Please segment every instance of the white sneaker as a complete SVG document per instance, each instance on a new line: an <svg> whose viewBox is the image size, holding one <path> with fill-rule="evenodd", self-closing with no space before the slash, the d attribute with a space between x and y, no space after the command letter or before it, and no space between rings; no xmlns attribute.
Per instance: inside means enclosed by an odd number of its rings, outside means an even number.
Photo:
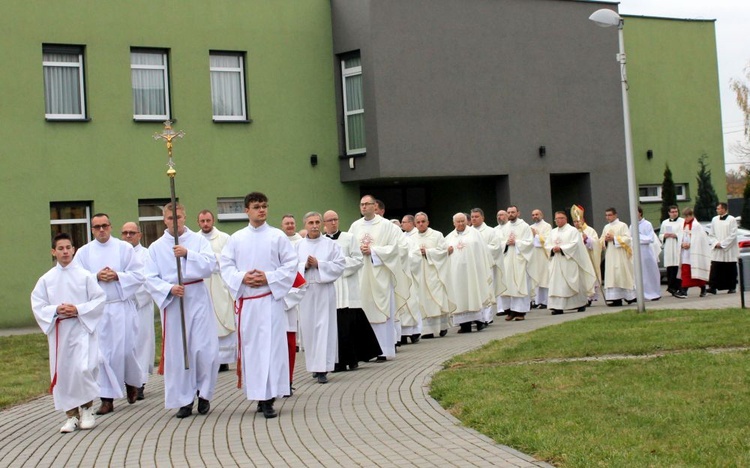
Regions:
<svg viewBox="0 0 750 468"><path fill-rule="evenodd" d="M93 406L89 408L80 408L81 415L80 424L80 429L85 430L95 428L96 422L94 414L94 410Z"/></svg>
<svg viewBox="0 0 750 468"><path fill-rule="evenodd" d="M79 424L79 419L76 417L70 417L62 427L60 430L61 433L70 433L74 431L78 428Z"/></svg>

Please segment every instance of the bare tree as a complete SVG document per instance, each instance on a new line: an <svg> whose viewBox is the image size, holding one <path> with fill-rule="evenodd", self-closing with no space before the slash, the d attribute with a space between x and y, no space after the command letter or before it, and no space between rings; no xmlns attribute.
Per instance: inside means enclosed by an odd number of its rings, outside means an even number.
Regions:
<svg viewBox="0 0 750 468"><path fill-rule="evenodd" d="M750 63L745 69L745 79L730 79L730 87L735 93L736 101L744 116L744 141L736 144L731 147L732 152L741 157L750 157Z"/></svg>

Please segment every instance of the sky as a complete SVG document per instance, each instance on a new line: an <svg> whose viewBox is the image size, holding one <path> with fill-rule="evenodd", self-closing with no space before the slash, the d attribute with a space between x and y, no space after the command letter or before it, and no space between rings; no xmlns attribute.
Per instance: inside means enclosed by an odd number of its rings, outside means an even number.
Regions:
<svg viewBox="0 0 750 468"><path fill-rule="evenodd" d="M744 138L744 123L743 116L736 103L734 94L729 87L730 79L745 79L745 69L750 63L750 0L620 0L619 9L621 14L679 18L702 19L715 19L719 80L720 89L726 166L727 170L740 168L740 161L730 150L731 144ZM750 161L746 161L742 164L750 165Z"/></svg>

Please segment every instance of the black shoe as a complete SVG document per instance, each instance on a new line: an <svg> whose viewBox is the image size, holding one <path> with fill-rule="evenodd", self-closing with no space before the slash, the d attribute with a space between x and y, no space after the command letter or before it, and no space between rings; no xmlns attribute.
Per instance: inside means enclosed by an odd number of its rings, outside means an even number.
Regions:
<svg viewBox="0 0 750 468"><path fill-rule="evenodd" d="M358 363L354 362L356 363L349 364L349 370L352 371L353 371L359 368Z"/></svg>
<svg viewBox="0 0 750 468"><path fill-rule="evenodd" d="M143 385L137 389L137 395L136 399L139 400L144 400L145 398L144 392L145 388L145 384Z"/></svg>
<svg viewBox="0 0 750 468"><path fill-rule="evenodd" d="M577 309L577 312L585 312L586 310L586 306L582 306Z"/></svg>
<svg viewBox="0 0 750 468"><path fill-rule="evenodd" d="M700 292L699 297L705 297L707 296L707 292L705 288L701 288Z"/></svg>
<svg viewBox="0 0 750 468"><path fill-rule="evenodd" d="M617 307L622 306L622 300L620 299L616 300L614 300L607 303L607 306L613 307Z"/></svg>
<svg viewBox="0 0 750 468"><path fill-rule="evenodd" d="M290 394L284 395L284 398L287 398L293 396L295 388L292 386L292 382L291 384L290 382L289 393ZM259 411L261 411L260 409L259 407Z"/></svg>
<svg viewBox="0 0 750 468"><path fill-rule="evenodd" d="M421 335L422 340L423 339L430 339L434 338L434 334L430 333L431 334L427 334Z"/></svg>
<svg viewBox="0 0 750 468"><path fill-rule="evenodd" d="M716 288L708 288L707 287L706 292L711 294L716 295L718 291L717 290Z"/></svg>
<svg viewBox="0 0 750 468"><path fill-rule="evenodd" d="M590 301L589 299L587 302L587 307L591 307L592 303L591 299Z"/></svg>
<svg viewBox="0 0 750 468"><path fill-rule="evenodd" d="M188 404L190 405L186 405L180 408L176 414L176 418L181 418L179 419L185 418L191 415L192 413L193 403Z"/></svg>
<svg viewBox="0 0 750 468"><path fill-rule="evenodd" d="M563 314L563 310L557 309L551 309L551 315L561 315Z"/></svg>
<svg viewBox="0 0 750 468"><path fill-rule="evenodd" d="M447 335L448 330L446 328L445 330L441 330L439 334L440 337L443 337Z"/></svg>
<svg viewBox="0 0 750 468"><path fill-rule="evenodd" d="M387 360L386 356L377 356L376 361L377 362L386 362Z"/></svg>
<svg viewBox="0 0 750 468"><path fill-rule="evenodd" d="M732 294L736 293L736 289L730 289L729 291L728 289L728 294Z"/></svg>
<svg viewBox="0 0 750 468"><path fill-rule="evenodd" d="M484 322L477 321L476 323L477 327L477 331L480 331L486 328L487 328L487 324Z"/></svg>
<svg viewBox="0 0 750 468"><path fill-rule="evenodd" d="M460 328L458 332L456 333L462 334L471 332L471 324L469 321L468 323L464 323L460 324Z"/></svg>
<svg viewBox="0 0 750 468"><path fill-rule="evenodd" d="M400 344L402 345L406 345L408 344L408 340L409 336L405 335L403 335L402 337L401 335Z"/></svg>
<svg viewBox="0 0 750 468"><path fill-rule="evenodd" d="M199 397L198 400L198 405L197 409L199 414L204 415L208 413L210 409L210 401Z"/></svg>
<svg viewBox="0 0 750 468"><path fill-rule="evenodd" d="M317 381L319 384L323 384L328 383L327 374L327 372L322 372L324 373L318 373L317 380Z"/></svg>
<svg viewBox="0 0 750 468"><path fill-rule="evenodd" d="M678 291L676 290L671 288L667 288L666 292L669 294L673 294Z"/></svg>
<svg viewBox="0 0 750 468"><path fill-rule="evenodd" d="M313 372L315 373L312 373L312 378L315 379L317 378L319 374L317 372Z"/></svg>
<svg viewBox="0 0 750 468"><path fill-rule="evenodd" d="M685 291L680 290L673 294L674 297L677 298L683 299L687 298L687 292Z"/></svg>
<svg viewBox="0 0 750 468"><path fill-rule="evenodd" d="M631 300L625 300L625 302L629 305L634 303L638 300L637 299L633 299Z"/></svg>
<svg viewBox="0 0 750 468"><path fill-rule="evenodd" d="M547 305L545 304L539 304L537 307L537 309L547 309Z"/></svg>
<svg viewBox="0 0 750 468"><path fill-rule="evenodd" d="M279 416L273 406L275 399L271 399L260 402L260 407L261 411L266 419L270 419Z"/></svg>
<svg viewBox="0 0 750 468"><path fill-rule="evenodd" d="M226 364L220 364L218 372L224 372L229 371L229 364L225 363Z"/></svg>
<svg viewBox="0 0 750 468"><path fill-rule="evenodd" d="M346 366L345 364L337 363L334 366L333 373L337 373L341 372L346 371Z"/></svg>
<svg viewBox="0 0 750 468"><path fill-rule="evenodd" d="M410 338L412 343L413 344L418 343L420 340L421 334L412 334Z"/></svg>

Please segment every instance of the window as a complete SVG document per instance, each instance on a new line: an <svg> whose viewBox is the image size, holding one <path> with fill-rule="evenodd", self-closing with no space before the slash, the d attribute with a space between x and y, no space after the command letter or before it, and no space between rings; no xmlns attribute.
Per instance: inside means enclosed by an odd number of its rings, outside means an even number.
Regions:
<svg viewBox="0 0 750 468"><path fill-rule="evenodd" d="M213 121L247 121L244 68L244 55L239 53L217 52L210 52L210 72Z"/></svg>
<svg viewBox="0 0 750 468"><path fill-rule="evenodd" d="M45 103L45 118L52 120L86 120L85 104L83 55L83 47L77 46L65 46L43 45L43 64Z"/></svg>
<svg viewBox="0 0 750 468"><path fill-rule="evenodd" d="M366 150L365 135L362 78L361 58L358 52L356 56L352 56L341 61L343 88L344 120L345 130L346 155L364 154Z"/></svg>
<svg viewBox="0 0 750 468"><path fill-rule="evenodd" d="M224 198L217 198L217 220L248 220L245 210L244 201L244 197L228 197Z"/></svg>
<svg viewBox="0 0 750 468"><path fill-rule="evenodd" d="M131 74L133 97L133 112L135 120L156 120L161 121L170 119L168 65L168 56L166 51L132 48L131 53Z"/></svg>
<svg viewBox="0 0 750 468"><path fill-rule="evenodd" d="M662 202L662 189L661 185L639 185L639 198L640 202ZM676 199L679 201L684 201L688 199L687 193L688 191L688 184L675 184Z"/></svg>
<svg viewBox="0 0 750 468"><path fill-rule="evenodd" d="M91 202L50 202L50 208L51 240L56 234L64 232L71 236L73 245L77 249L88 243L91 239L90 219L91 213Z"/></svg>
<svg viewBox="0 0 750 468"><path fill-rule="evenodd" d="M148 247L162 235L166 227L163 221L163 217L162 208L172 200L168 199L142 199L138 201L138 220L142 234L141 243L144 247Z"/></svg>

